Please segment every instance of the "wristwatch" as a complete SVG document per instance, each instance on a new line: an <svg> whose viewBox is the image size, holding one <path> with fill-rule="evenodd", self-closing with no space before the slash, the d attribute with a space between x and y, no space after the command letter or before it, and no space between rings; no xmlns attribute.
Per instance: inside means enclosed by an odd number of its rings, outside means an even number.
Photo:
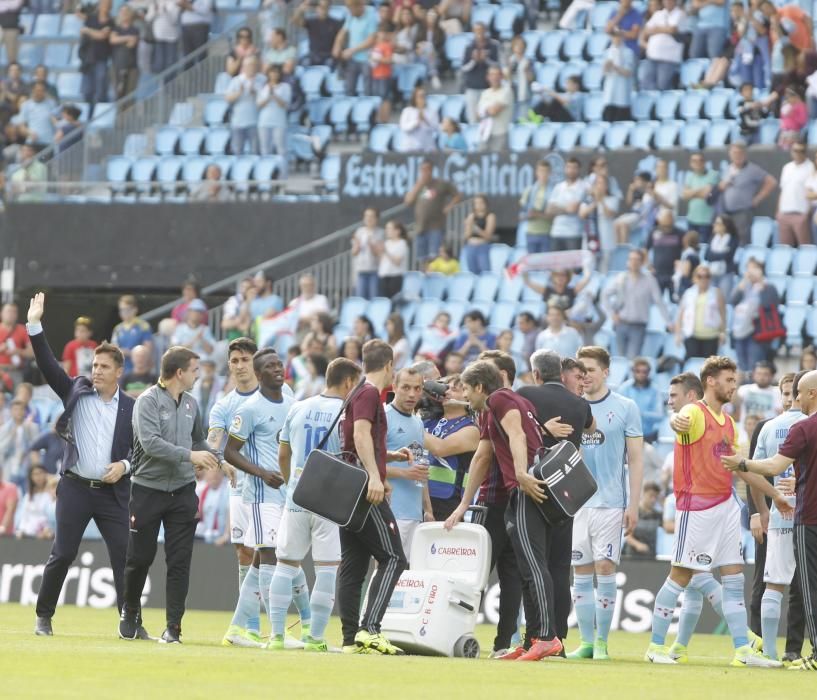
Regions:
<svg viewBox="0 0 817 700"><path fill-rule="evenodd" d="M747 462L746 459L741 459L738 466L738 470L742 472L748 472Z"/></svg>

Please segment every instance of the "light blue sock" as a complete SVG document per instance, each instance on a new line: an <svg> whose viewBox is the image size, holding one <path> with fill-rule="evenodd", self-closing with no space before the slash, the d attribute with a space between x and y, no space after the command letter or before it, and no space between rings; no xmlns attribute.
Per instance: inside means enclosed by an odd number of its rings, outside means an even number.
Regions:
<svg viewBox="0 0 817 700"><path fill-rule="evenodd" d="M299 615L302 624L310 624L312 616L310 605L310 598L308 586L304 571L299 567L292 583L293 589L293 599Z"/></svg>
<svg viewBox="0 0 817 700"><path fill-rule="evenodd" d="M260 616L257 611L254 616L249 618L247 621L246 629L253 632L258 633L260 632ZM251 566L239 564L238 566L239 574L239 591L240 591L244 581Z"/></svg>
<svg viewBox="0 0 817 700"><path fill-rule="evenodd" d="M312 613L311 636L316 639L324 639L325 632L334 605L336 585L337 566L320 565L315 567L316 578L310 601Z"/></svg>
<svg viewBox="0 0 817 700"><path fill-rule="evenodd" d="M668 577L656 596L654 610L651 642L655 644L661 645L665 644L669 627L672 621L679 597L684 589Z"/></svg>
<svg viewBox="0 0 817 700"><path fill-rule="evenodd" d="M299 569L290 565L279 563L272 578L269 593L269 601L270 607L269 612L273 635L284 635L286 628L286 616L293 597L293 580L298 573Z"/></svg>
<svg viewBox="0 0 817 700"><path fill-rule="evenodd" d="M597 585L595 609L596 629L596 637L606 642L608 638L615 610L617 594L616 574L602 575L596 574Z"/></svg>
<svg viewBox="0 0 817 700"><path fill-rule="evenodd" d="M521 630L524 610L522 605L520 605L520 609L517 618L517 622L510 642L511 648L515 648L523 644Z"/></svg>
<svg viewBox="0 0 817 700"><path fill-rule="evenodd" d="M270 594L270 587L271 581L276 569L276 565L265 564L261 564L259 570L259 583L260 595L263 606L268 616L270 611L270 602L269 598Z"/></svg>
<svg viewBox="0 0 817 700"><path fill-rule="evenodd" d="M593 574L578 574L574 573L573 602L581 639L583 643L593 644L595 637L594 622L596 607L593 585Z"/></svg>
<svg viewBox="0 0 817 700"><path fill-rule="evenodd" d="M706 572L693 575L689 585L695 588L706 598L720 618L724 619L722 603L723 599L723 593L721 583L717 581L711 573Z"/></svg>
<svg viewBox="0 0 817 700"><path fill-rule="evenodd" d="M247 572L241 587L238 601L231 624L246 629L251 618L258 615L260 601L259 578L259 569L255 567L250 567L249 571Z"/></svg>
<svg viewBox="0 0 817 700"><path fill-rule="evenodd" d="M763 642L763 652L773 659L777 659L777 649L776 644L781 612L782 592L772 590L767 587L762 597L761 606L761 627Z"/></svg>
<svg viewBox="0 0 817 700"><path fill-rule="evenodd" d="M703 605L703 594L696 588L690 583L684 590L683 599L679 617L678 633L675 642L687 647L696 627L702 611Z"/></svg>
<svg viewBox="0 0 817 700"><path fill-rule="evenodd" d="M721 576L723 592L723 608L724 616L733 639L733 643L736 649L748 644L748 627L744 593L744 573L730 575Z"/></svg>

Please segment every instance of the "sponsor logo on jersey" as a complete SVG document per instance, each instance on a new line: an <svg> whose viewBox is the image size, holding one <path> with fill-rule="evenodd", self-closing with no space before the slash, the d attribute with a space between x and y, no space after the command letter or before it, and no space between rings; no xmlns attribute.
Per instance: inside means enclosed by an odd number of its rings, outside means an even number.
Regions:
<svg viewBox="0 0 817 700"><path fill-rule="evenodd" d="M724 438L724 439L714 445L712 451L714 457L718 459L724 455L730 455L734 453L734 450L732 445L728 439Z"/></svg>
<svg viewBox="0 0 817 700"><path fill-rule="evenodd" d="M583 447L593 447L601 445L605 442L605 434L600 430L597 429L591 433L583 433L581 443Z"/></svg>
<svg viewBox="0 0 817 700"><path fill-rule="evenodd" d="M577 550L572 550L572 552L571 557L573 561L578 561L582 559L582 555L581 551Z"/></svg>
<svg viewBox="0 0 817 700"><path fill-rule="evenodd" d="M712 557L706 554L699 554L696 558L696 562L703 565L710 565L712 562Z"/></svg>

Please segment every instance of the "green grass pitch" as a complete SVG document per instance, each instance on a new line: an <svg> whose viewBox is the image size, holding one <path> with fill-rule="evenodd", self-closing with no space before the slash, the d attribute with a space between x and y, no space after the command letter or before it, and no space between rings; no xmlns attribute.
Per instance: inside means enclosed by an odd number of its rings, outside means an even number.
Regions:
<svg viewBox="0 0 817 700"><path fill-rule="evenodd" d="M660 700L717 698L721 700L786 698L790 700L817 698L817 678L809 672L730 668L731 645L728 637L703 635L693 638L689 665L659 668L641 660L649 639L646 634L613 633L610 642L611 662L548 660L534 664L480 660L410 657L392 658L226 648L219 645L231 617L226 613L188 611L183 621L183 646L167 646L149 642L126 642L116 639L117 619L113 610L61 607L54 619L55 637L43 638L33 636L34 609L6 603L0 606L0 698L89 698L157 700L184 698L232 699L257 698L328 700L342 699L433 700L488 698L495 700L528 698L584 700ZM150 633L158 636L163 628L163 610L145 610L145 624ZM491 648L492 628L483 625L476 630L484 651ZM333 618L328 637L338 643L339 623Z"/></svg>

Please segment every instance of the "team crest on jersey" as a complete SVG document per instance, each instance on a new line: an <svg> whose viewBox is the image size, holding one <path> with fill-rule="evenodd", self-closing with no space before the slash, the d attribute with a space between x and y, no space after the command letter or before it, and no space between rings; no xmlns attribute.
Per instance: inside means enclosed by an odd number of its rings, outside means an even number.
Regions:
<svg viewBox="0 0 817 700"><path fill-rule="evenodd" d="M615 414L612 410L607 413L608 424L612 424L612 422L615 416Z"/></svg>
<svg viewBox="0 0 817 700"><path fill-rule="evenodd" d="M238 414L234 416L231 425L231 432L237 432L241 430L242 424L242 417Z"/></svg>
<svg viewBox="0 0 817 700"><path fill-rule="evenodd" d="M732 444L730 443L728 439L724 438L721 442L717 443L713 446L712 452L714 457L718 459L724 455L730 455L734 452Z"/></svg>

